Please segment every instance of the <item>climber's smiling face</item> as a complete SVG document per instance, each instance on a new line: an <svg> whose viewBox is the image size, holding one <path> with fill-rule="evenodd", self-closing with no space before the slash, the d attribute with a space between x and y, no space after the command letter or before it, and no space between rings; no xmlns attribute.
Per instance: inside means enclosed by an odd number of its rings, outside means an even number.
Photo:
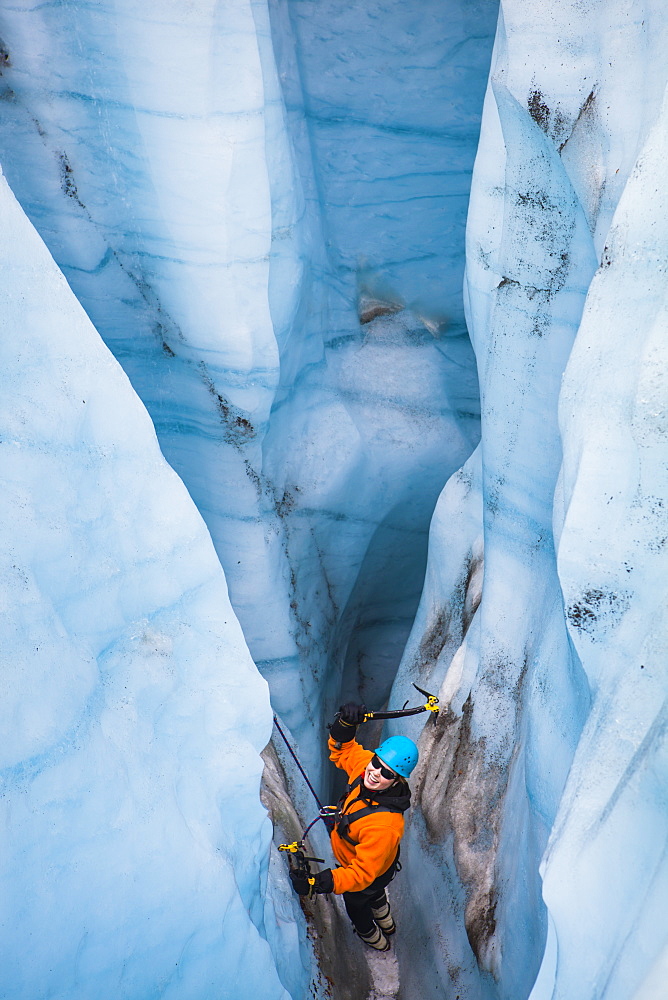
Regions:
<svg viewBox="0 0 668 1000"><path fill-rule="evenodd" d="M397 780L397 775L390 769L374 754L365 769L363 783L367 790L379 792L389 788Z"/></svg>

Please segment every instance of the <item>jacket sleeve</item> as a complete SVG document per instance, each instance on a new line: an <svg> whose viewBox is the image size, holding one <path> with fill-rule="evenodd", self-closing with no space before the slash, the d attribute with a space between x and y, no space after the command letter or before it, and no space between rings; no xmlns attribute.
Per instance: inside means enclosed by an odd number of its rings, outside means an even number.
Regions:
<svg viewBox="0 0 668 1000"><path fill-rule="evenodd" d="M396 856L404 825L403 817L393 816L392 821L388 823L386 817L392 814L382 814L382 818L366 818L360 821L357 836L359 840L354 857L348 865L333 869L332 874L335 893L354 892L367 888L374 880L388 869Z"/></svg>
<svg viewBox="0 0 668 1000"><path fill-rule="evenodd" d="M356 777L363 771L373 755L373 751L364 749L354 738L340 746L330 737L328 744L330 755L330 760L339 768L345 771L349 778Z"/></svg>

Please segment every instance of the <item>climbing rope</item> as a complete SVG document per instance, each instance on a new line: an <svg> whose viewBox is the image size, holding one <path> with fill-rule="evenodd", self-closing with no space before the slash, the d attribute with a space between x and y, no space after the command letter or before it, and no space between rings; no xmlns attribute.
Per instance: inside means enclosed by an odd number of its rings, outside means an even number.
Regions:
<svg viewBox="0 0 668 1000"><path fill-rule="evenodd" d="M323 806L296 754L289 742L279 723L276 715L274 713L273 717L273 721L287 748L291 755L317 803L320 810L322 810Z"/></svg>

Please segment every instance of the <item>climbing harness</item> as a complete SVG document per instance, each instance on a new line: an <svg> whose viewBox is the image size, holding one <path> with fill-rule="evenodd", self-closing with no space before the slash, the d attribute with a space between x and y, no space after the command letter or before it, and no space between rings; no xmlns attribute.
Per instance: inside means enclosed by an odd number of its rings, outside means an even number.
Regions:
<svg viewBox="0 0 668 1000"><path fill-rule="evenodd" d="M336 807L332 807L334 811L334 827L340 837L355 847L357 843L349 833L350 824L369 815L384 812L404 813L406 809L396 805L381 803L367 805L351 813L350 808L361 800L366 801L362 796L361 788L363 783L364 774L357 777L352 783L348 784ZM345 812L345 805L348 798L355 790L359 790L357 796L349 802L349 809Z"/></svg>

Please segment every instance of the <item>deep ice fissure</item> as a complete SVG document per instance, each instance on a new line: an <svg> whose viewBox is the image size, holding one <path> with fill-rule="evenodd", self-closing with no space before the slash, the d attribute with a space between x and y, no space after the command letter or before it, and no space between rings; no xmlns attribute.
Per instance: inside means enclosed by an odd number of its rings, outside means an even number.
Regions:
<svg viewBox="0 0 668 1000"><path fill-rule="evenodd" d="M183 479L210 529L247 642L270 682L274 702L289 721L318 780L322 722L348 690L385 701L421 589L429 518L441 485L469 454L478 435L476 369L463 322L460 295L465 208L491 33L473 35L465 22L479 10L467 4L444 13L435 3L421 8L427 56L447 29L462 36L443 44L446 56L480 45L459 71L467 74L469 107L455 106L457 123L449 130L425 120L460 90L461 80L447 78L437 100L417 101L407 64L401 84L378 115L357 116L353 105L364 89L358 81L342 107L356 141L324 135L338 120L305 106L322 97L309 91L302 44L302 73L284 77L303 97L282 94L273 60L288 67L310 10L289 11L293 21L268 49L245 34L249 11L237 10L241 47L224 48L235 36L214 23L165 25L150 6L141 24L121 11L116 32L107 32L109 12L80 5L32 8L18 4L2 16L9 53L2 106L2 159L9 179L79 298L149 409L164 453ZM383 28L383 47L357 54L357 71L381 59L381 77L389 87L393 35L410 38L402 5L384 3L360 12ZM190 107L172 76L174 44L189 80ZM209 38L216 56L213 89L198 52L202 38ZM417 76L433 83L433 66L423 59ZM363 226L370 215L389 226L385 244L383 229ZM222 154L217 145L221 120L229 129ZM410 123L411 105L426 119ZM366 166L353 162L356 142ZM346 7L348 37L356 30ZM280 22L286 7L272 7Z"/></svg>
<svg viewBox="0 0 668 1000"><path fill-rule="evenodd" d="M341 695L356 689L371 700L385 699L420 597L430 513L443 484L474 446L478 432L477 384L461 303L464 221L494 15L493 4L422 5L419 14L390 1L344 9L333 5L272 3L235 14L229 26L205 20L177 28L190 98L168 76L170 33L150 12L144 29L128 21L123 44L101 29L101 13L75 3L77 50L63 10L16 10L4 18L11 65L5 79L3 158L10 181L95 324L124 367L154 420L163 452L185 481L212 534L250 650L269 681L275 705L304 744L316 777L321 764L309 745ZM231 55L226 46L250 10L254 36ZM197 62L197 46L208 37L214 61L213 77ZM56 63L72 76L67 88L51 69ZM295 706L291 692L299 677L304 700ZM171 152L175 147L189 152L187 167Z"/></svg>

